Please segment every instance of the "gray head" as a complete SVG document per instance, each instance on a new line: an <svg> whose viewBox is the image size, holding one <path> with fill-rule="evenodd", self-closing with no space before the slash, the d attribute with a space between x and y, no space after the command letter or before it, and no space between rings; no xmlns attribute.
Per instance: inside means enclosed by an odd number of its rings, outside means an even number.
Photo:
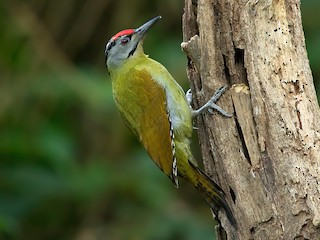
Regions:
<svg viewBox="0 0 320 240"><path fill-rule="evenodd" d="M112 71L118 67L126 60L133 56L134 56L139 44L142 40L144 36L154 23L158 21L162 16L157 16L136 29L128 29L121 31L112 37L106 45L105 52L106 64L108 71Z"/></svg>

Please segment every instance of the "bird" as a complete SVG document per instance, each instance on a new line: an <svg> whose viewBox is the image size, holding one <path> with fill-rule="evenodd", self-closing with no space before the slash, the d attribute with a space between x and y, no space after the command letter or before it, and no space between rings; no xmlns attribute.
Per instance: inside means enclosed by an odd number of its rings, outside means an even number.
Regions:
<svg viewBox="0 0 320 240"><path fill-rule="evenodd" d="M232 225L236 227L236 221L231 209L225 199L227 194L199 167L190 149L190 141L193 130L193 119L207 109L214 109L227 117L232 116L215 103L223 93L227 90L226 86L219 88L208 102L197 110L192 110L191 103L192 95L190 90L185 94L182 88L162 64L154 60L144 53L143 44L147 32L162 16L157 16L135 29L125 29L114 35L107 43L105 47L105 63L112 82L112 90L115 103L125 123L132 131L146 150L153 161L171 180L175 186L179 187L179 177L184 178L196 188L208 203L216 216L222 208L225 212L227 217Z"/></svg>

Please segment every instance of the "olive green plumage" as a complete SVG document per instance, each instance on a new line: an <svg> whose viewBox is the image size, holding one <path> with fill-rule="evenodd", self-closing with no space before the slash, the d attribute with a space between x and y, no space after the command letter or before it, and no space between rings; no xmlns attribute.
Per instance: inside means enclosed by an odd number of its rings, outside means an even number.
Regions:
<svg viewBox="0 0 320 240"><path fill-rule="evenodd" d="M106 62L112 81L113 94L117 106L124 120L128 126L134 133L147 151L151 158L166 175L172 180L176 187L178 187L178 176L183 177L196 187L209 204L216 214L221 207L225 210L228 218L233 225L235 225L235 220L229 207L224 199L225 195L221 188L217 185L205 174L199 169L190 149L190 139L192 135L193 128L192 123L192 110L187 101L184 92L180 86L173 78L164 66L145 55L142 47L144 34L156 20L152 20L135 30L123 30L124 34L119 33L109 41L106 51Z"/></svg>

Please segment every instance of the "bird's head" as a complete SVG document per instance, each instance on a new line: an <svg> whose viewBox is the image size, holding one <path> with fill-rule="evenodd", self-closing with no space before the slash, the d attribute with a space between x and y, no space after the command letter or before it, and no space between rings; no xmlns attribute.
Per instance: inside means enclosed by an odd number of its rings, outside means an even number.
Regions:
<svg viewBox="0 0 320 240"><path fill-rule="evenodd" d="M148 30L161 18L161 16L157 16L136 29L127 29L119 32L111 38L107 44L105 49L106 65L109 71L118 67L126 60L135 56L137 52L143 53L142 46L143 39Z"/></svg>

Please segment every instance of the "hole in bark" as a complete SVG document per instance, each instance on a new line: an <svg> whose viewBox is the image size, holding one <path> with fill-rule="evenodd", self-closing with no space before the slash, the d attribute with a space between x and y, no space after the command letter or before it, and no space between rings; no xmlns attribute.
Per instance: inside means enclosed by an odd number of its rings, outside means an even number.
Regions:
<svg viewBox="0 0 320 240"><path fill-rule="evenodd" d="M236 117L235 119L236 121L236 125L239 135L242 145L244 155L249 163L251 165L252 165L249 153L246 145L245 142L242 130L241 129L240 125Z"/></svg>
<svg viewBox="0 0 320 240"><path fill-rule="evenodd" d="M253 227L250 228L250 233L253 234L255 233L255 228Z"/></svg>
<svg viewBox="0 0 320 240"><path fill-rule="evenodd" d="M233 201L235 204L236 196L232 188L229 187L229 191Z"/></svg>
<svg viewBox="0 0 320 240"><path fill-rule="evenodd" d="M230 73L229 69L227 65L226 56L224 55L223 54L224 68L226 79L229 85L231 85L231 82Z"/></svg>
<svg viewBox="0 0 320 240"><path fill-rule="evenodd" d="M235 61L236 65L238 63L244 63L244 51L243 49L235 48Z"/></svg>
<svg viewBox="0 0 320 240"><path fill-rule="evenodd" d="M245 59L245 53L244 49L237 48L233 49L235 50L234 59L236 71L236 79L232 79L237 83L243 83L247 85L248 85L247 70L246 72L244 57Z"/></svg>

